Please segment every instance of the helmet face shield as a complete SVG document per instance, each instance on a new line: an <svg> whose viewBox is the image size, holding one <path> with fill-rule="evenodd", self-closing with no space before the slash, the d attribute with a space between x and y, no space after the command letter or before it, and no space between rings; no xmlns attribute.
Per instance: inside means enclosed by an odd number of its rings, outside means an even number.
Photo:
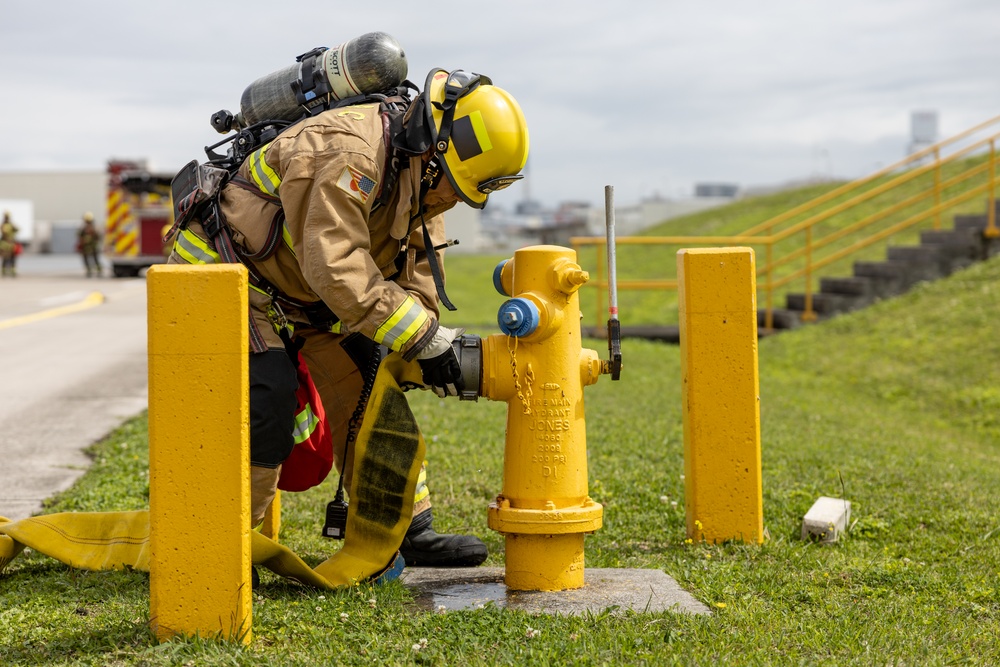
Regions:
<svg viewBox="0 0 1000 667"><path fill-rule="evenodd" d="M438 69L429 73L424 91L426 112L429 116L429 124L434 130L433 143L436 151L442 158L443 169L458 195L471 207L482 208L491 192L505 188L522 177L518 175L526 163L529 144L527 126L519 105L509 93L493 85L489 77L457 71L451 73Z"/></svg>

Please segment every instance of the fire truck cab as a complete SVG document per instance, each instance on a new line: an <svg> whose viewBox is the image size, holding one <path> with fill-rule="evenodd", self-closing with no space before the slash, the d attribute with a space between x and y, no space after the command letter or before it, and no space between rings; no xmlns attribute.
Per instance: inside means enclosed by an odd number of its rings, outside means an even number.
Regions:
<svg viewBox="0 0 1000 667"><path fill-rule="evenodd" d="M142 270L152 265L165 262L169 253L162 240L165 232L173 222L170 188L171 174L157 174L149 172L144 161L111 160L108 164L107 217L104 239L104 256L111 264L113 275L117 277L137 277Z"/></svg>

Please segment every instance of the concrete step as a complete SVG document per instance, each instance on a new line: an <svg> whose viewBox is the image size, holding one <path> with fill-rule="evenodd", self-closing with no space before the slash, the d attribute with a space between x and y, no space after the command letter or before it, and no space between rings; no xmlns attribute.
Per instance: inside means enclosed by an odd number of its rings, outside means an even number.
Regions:
<svg viewBox="0 0 1000 667"><path fill-rule="evenodd" d="M860 297L868 297L873 296L873 290L872 281L867 278L854 276L856 277L825 277L820 279L820 292L824 293L837 294Z"/></svg>
<svg viewBox="0 0 1000 667"><path fill-rule="evenodd" d="M986 214L956 214L954 217L954 230L965 229L980 230L985 229L988 223L988 219Z"/></svg>
<svg viewBox="0 0 1000 667"><path fill-rule="evenodd" d="M861 301L869 297L861 296L818 292L812 294L812 309L819 316L830 316L855 310L862 306ZM806 308L806 295L799 293L788 293L786 297L787 308L792 311L805 312Z"/></svg>
<svg viewBox="0 0 1000 667"><path fill-rule="evenodd" d="M902 261L910 263L913 269L912 277L917 281L927 281L936 280L950 275L956 268L938 245L923 246L888 247L887 252L887 258L891 261Z"/></svg>
<svg viewBox="0 0 1000 667"><path fill-rule="evenodd" d="M889 260L881 262L859 261L854 263L854 276L866 278L871 281L873 294L880 298L888 298L903 293L919 280L916 276L915 265L908 262L896 260Z"/></svg>
<svg viewBox="0 0 1000 667"><path fill-rule="evenodd" d="M773 330L785 330L798 328L802 324L800 312L776 308L772 310L773 326ZM766 324L766 309L758 309L758 326L760 335L764 335L769 332L765 330Z"/></svg>
<svg viewBox="0 0 1000 667"><path fill-rule="evenodd" d="M942 255L939 248L932 245L925 246L891 246L887 248L887 259L892 260L896 260L916 264L939 264Z"/></svg>
<svg viewBox="0 0 1000 667"><path fill-rule="evenodd" d="M965 268L986 257L988 240L984 238L979 230L969 229L957 230L929 230L921 233L921 245L937 248L947 274Z"/></svg>
<svg viewBox="0 0 1000 667"><path fill-rule="evenodd" d="M972 249L982 248L982 236L978 233L978 229L964 228L958 229L934 230L922 231L920 237L921 241L921 245L930 245L950 247L960 247Z"/></svg>
<svg viewBox="0 0 1000 667"><path fill-rule="evenodd" d="M984 240L980 234L979 238L970 242L977 245L959 244L929 243L914 247L902 248L889 248L888 255L889 259L896 259L921 265L920 273L917 277L921 280L934 280L948 276L957 271L971 265L978 260L986 257ZM959 232L955 236L960 238L963 233ZM937 265L937 272L932 268ZM971 232L977 236L979 232Z"/></svg>
<svg viewBox="0 0 1000 667"><path fill-rule="evenodd" d="M933 280L947 276L954 271L951 261L944 253L941 246L927 245L925 246L897 246L887 248L887 259L894 261L902 261L912 264L917 278L921 280Z"/></svg>

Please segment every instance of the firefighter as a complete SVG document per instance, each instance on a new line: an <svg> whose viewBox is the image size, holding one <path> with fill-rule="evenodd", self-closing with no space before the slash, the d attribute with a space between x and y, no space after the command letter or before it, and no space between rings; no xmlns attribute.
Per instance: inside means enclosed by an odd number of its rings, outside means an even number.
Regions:
<svg viewBox="0 0 1000 667"><path fill-rule="evenodd" d="M319 392L333 435L336 465L343 472L353 509L359 492L352 478L370 479L371 475L352 470L353 457L342 455L345 435L364 383L363 369L376 344L419 363L425 383L441 397L461 390L461 373L451 343L459 332L439 324L439 297L447 304L440 265L445 239L443 213L460 202L482 209L490 193L515 181L527 158L528 134L523 114L515 99L484 76L432 69L421 93L402 116L387 116L376 102L335 108L299 122L250 155L220 195L220 207L238 255L250 271L250 406L252 521L258 524L274 495L282 463L293 448L296 372L284 345L289 340L300 349ZM400 549L408 565L468 566L480 564L487 556L486 546L475 536L436 534L426 484L421 470L409 525ZM196 223L178 234L170 262L222 262L217 246Z"/></svg>
<svg viewBox="0 0 1000 667"><path fill-rule="evenodd" d="M102 269L99 259L100 235L94 224L94 215L90 212L86 212L83 216L83 221L78 233L76 248L83 258L87 278L94 276L101 277Z"/></svg>
<svg viewBox="0 0 1000 667"><path fill-rule="evenodd" d="M16 276L16 259L20 249L16 240L16 235L19 230L12 222L10 212L4 211L2 223L0 223L0 259L2 259L2 276L8 276L12 277Z"/></svg>

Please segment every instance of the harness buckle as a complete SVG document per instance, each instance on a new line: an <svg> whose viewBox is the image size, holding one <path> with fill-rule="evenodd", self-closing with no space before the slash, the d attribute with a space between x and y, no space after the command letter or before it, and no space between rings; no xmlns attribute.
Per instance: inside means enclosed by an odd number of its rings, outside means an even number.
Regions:
<svg viewBox="0 0 1000 667"><path fill-rule="evenodd" d="M282 331L290 329L289 323L285 314L272 293L270 303L265 313L275 332L280 335Z"/></svg>

